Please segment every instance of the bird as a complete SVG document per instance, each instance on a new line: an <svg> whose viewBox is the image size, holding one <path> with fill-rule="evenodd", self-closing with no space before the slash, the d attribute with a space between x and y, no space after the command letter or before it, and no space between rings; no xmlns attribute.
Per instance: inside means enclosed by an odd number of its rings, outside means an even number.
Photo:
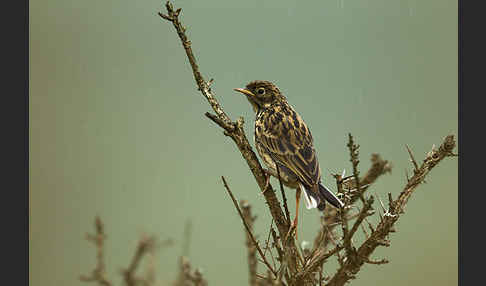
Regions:
<svg viewBox="0 0 486 286"><path fill-rule="evenodd" d="M321 211L325 210L326 202L339 209L344 207L343 202L321 182L321 171L311 132L307 125L297 111L292 107L276 85L269 81L255 80L247 84L245 88L235 88L234 90L245 95L255 113L254 136L254 142L257 152L267 168L265 172L267 177L265 186L268 186L270 175L279 178L285 186L296 190L296 214L291 226L297 228L301 192L304 190L304 196L307 210L316 208Z"/></svg>

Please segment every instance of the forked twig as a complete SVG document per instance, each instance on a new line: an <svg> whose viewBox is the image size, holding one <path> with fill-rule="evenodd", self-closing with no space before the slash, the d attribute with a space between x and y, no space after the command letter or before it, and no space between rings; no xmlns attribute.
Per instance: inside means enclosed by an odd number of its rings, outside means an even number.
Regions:
<svg viewBox="0 0 486 286"><path fill-rule="evenodd" d="M112 282L107 279L104 258L104 242L106 238L104 229L104 225L101 220L99 216L96 216L95 220L95 224L96 234L94 235L90 234L86 234L86 239L92 242L96 245L97 249L97 267L93 270L91 275L81 275L79 280L86 282L98 282L98 284L105 286L111 286Z"/></svg>

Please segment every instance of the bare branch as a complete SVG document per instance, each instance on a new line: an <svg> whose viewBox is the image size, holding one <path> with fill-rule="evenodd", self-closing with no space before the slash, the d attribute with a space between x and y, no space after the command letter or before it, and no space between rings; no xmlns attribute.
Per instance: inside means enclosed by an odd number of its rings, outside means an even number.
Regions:
<svg viewBox="0 0 486 286"><path fill-rule="evenodd" d="M265 244L265 248L263 249L265 249L264 254L271 249L270 244L270 240L271 232L273 225L273 220L272 218L267 237ZM271 254L271 251L270 252ZM273 260L273 257L272 258ZM275 263L274 264L275 266Z"/></svg>
<svg viewBox="0 0 486 286"><path fill-rule="evenodd" d="M257 270L256 248L252 239L250 232L247 232L245 235L246 239L247 255L249 271L249 281L251 286L257 285L257 276L256 278ZM243 218L251 232L253 230L253 226L255 219L251 212L251 207L249 203L245 200L241 200L240 205L242 209Z"/></svg>
<svg viewBox="0 0 486 286"><path fill-rule="evenodd" d="M392 172L392 165L387 161L382 159L379 154L374 153L371 157L372 165L361 180L361 186L366 186L361 188L363 193L382 175ZM333 229L337 226L337 222L341 221L341 219L337 209L333 208L327 211L325 216L326 218L325 222L326 228L321 228L321 233L323 234L332 233ZM341 184L345 183L347 189L356 189L355 180L347 180L343 183L341 176L337 174L333 176L336 178L338 185L338 192L343 192ZM323 235L322 239L316 240L314 244L314 248L321 247L326 247L330 241L329 236L327 235ZM349 193L350 198L344 197L345 204L349 206L355 203L359 197L358 192ZM345 207L344 211L347 213L350 209ZM370 229L374 230L371 224L368 222Z"/></svg>
<svg viewBox="0 0 486 286"><path fill-rule="evenodd" d="M288 225L290 225L290 220L291 220L289 211L287 203L286 195L285 194L283 185L280 174L280 170L278 164L275 164L278 176L280 187L280 189L282 197L285 213L287 220Z"/></svg>
<svg viewBox="0 0 486 286"><path fill-rule="evenodd" d="M393 213L395 208L394 206L394 202L392 196L392 194L390 193L388 193L388 197L389 203L388 202L389 208L388 212L389 211L391 213Z"/></svg>
<svg viewBox="0 0 486 286"><path fill-rule="evenodd" d="M184 231L184 235L182 247L182 256L188 257L190 253L190 245L192 233L192 220L188 219L187 219L185 224Z"/></svg>
<svg viewBox="0 0 486 286"><path fill-rule="evenodd" d="M410 179L397 199L391 202L392 207L388 212L383 215L383 219L369 237L362 244L357 251L358 255L358 259L354 260L348 260L340 267L335 275L331 279L328 284L330 286L343 285L349 280L354 278L356 274L364 263L370 263L369 257L377 247L381 245L385 246L389 246L389 242L386 238L392 230L395 223L399 218L402 211L411 195L420 183L422 183L426 176L440 161L446 157L451 156L456 143L453 135L448 135L444 140L438 150L434 148L429 152L421 165Z"/></svg>
<svg viewBox="0 0 486 286"><path fill-rule="evenodd" d="M333 249L331 251L327 252L322 251L322 249L318 250L308 261L306 265L302 271L297 275L297 281L307 276L311 273L319 269L319 266L330 257L339 252L343 247L338 245Z"/></svg>
<svg viewBox="0 0 486 286"><path fill-rule="evenodd" d="M369 235L364 226L364 224L361 224L361 226L363 233L366 238L369 238Z"/></svg>
<svg viewBox="0 0 486 286"><path fill-rule="evenodd" d="M410 157L410 159L414 166L414 172L417 172L419 169L418 165L408 145L405 145Z"/></svg>
<svg viewBox="0 0 486 286"><path fill-rule="evenodd" d="M350 153L350 160L352 163L354 180L356 184L356 189L359 196L362 202L365 203L365 200L361 191L360 185L359 174L357 167L359 163L359 157L358 159L359 153L359 145L355 144L352 136L350 132L348 135L349 141L347 146L348 146Z"/></svg>
<svg viewBox="0 0 486 286"><path fill-rule="evenodd" d="M208 285L207 281L203 278L201 269L197 269L193 271L191 270L191 266L189 261L186 257L182 256L180 257L179 272L179 276L175 283L174 282L174 286L186 286L190 285L199 286L206 286Z"/></svg>
<svg viewBox="0 0 486 286"><path fill-rule="evenodd" d="M111 286L112 282L107 279L106 274L104 259L104 241L106 238L103 223L98 215L95 219L95 225L96 233L95 235L87 234L86 237L87 240L92 242L96 244L97 250L97 267L93 270L91 275L84 275L80 276L80 280L86 282L96 282L100 285L107 286Z"/></svg>
<svg viewBox="0 0 486 286"><path fill-rule="evenodd" d="M155 275L155 271L156 265L155 260L155 253L153 249L147 253L148 257L149 260L147 268L145 277L143 280L145 281L145 285L150 286L155 285L156 280Z"/></svg>
<svg viewBox="0 0 486 286"><path fill-rule="evenodd" d="M253 235L250 227L238 205L224 177L225 176L221 176L224 185L234 204L241 218L249 236L260 255L262 260L264 261L264 263L272 273L276 275L275 271L266 259L266 258L258 244Z"/></svg>
<svg viewBox="0 0 486 286"><path fill-rule="evenodd" d="M198 66L191 46L192 44L185 33L185 29L179 20L179 16L181 9L174 10L173 5L167 0L166 7L168 14L169 15L165 15L159 12L159 16L166 20L171 22L176 30L184 48L192 69L195 80L199 89L205 97L217 115L223 122L229 126L233 124L230 119L223 110L218 101L214 98L213 94L209 91L210 85L204 79L200 71Z"/></svg>
<svg viewBox="0 0 486 286"><path fill-rule="evenodd" d="M363 258L365 262L369 264L373 264L377 265L386 264L390 262L388 260L384 258L380 260L376 261L375 260L371 260L368 258Z"/></svg>
<svg viewBox="0 0 486 286"><path fill-rule="evenodd" d="M122 276L123 274L124 281L127 286L136 286L142 279L136 277L135 273L144 255L151 252L155 246L155 237L146 237L144 236L139 242L135 253L132 259L128 268L122 271Z"/></svg>
<svg viewBox="0 0 486 286"><path fill-rule="evenodd" d="M190 64L198 89L206 99L216 114L216 116L206 112L206 116L224 129L226 135L231 137L237 146L253 174L260 188L263 193L268 206L279 232L282 237L288 232L288 224L279 202L270 184L266 190L266 175L257 157L249 143L243 128L243 121L232 122L219 103L216 99L209 83L205 81L199 69L192 49L192 45L185 32L185 29L179 19L180 9L175 10L171 3L167 1L166 6L167 14L158 13L161 18L172 23L180 39Z"/></svg>
<svg viewBox="0 0 486 286"><path fill-rule="evenodd" d="M358 217L354 223L352 228L349 233L349 235L347 239L351 240L358 228L366 217L370 216L374 214L375 213L371 211L374 200L373 196L371 196L366 200L364 205L359 214Z"/></svg>
<svg viewBox="0 0 486 286"><path fill-rule="evenodd" d="M457 156L452 151L455 145L453 137L449 135L437 151L434 146L420 168L415 160L410 149L406 146L415 168L414 175L408 179L405 188L395 201L389 193L388 211L382 201L383 214L380 223L374 228L366 219L371 214L373 198L365 199L364 192L382 175L391 171L392 166L388 161L382 160L378 154L372 154L372 166L363 177L359 178L358 163L359 148L350 133L348 146L353 167L353 176L348 178L337 178L338 192L343 195L346 207L340 211L336 209L327 209L321 224L321 229L314 242L313 251L306 254L304 260L300 255L292 235L287 236L290 226L290 216L279 170L277 169L284 207L282 208L271 184L267 184L267 176L249 142L243 129L244 119L240 118L233 122L223 110L211 89L212 80L206 81L199 70L192 48L192 44L185 33L186 29L179 20L181 9L174 9L171 3L166 3L167 14L158 13L161 18L172 23L180 39L190 64L198 88L215 113L206 113L206 116L224 130L224 134L232 138L249 167L265 199L279 234L270 226L270 233L273 239L273 246L277 251L280 267L270 265L252 233L254 224L250 216L245 218L223 176L223 183L237 209L247 231L247 243L249 254L250 284L268 285L283 284L282 277L290 285L314 285L322 282L321 273L323 264L331 255L337 255L340 266L335 275L329 280L327 285L342 285L354 277L364 263L375 264L383 264L387 260L373 261L369 257L377 246L389 246L388 234L394 231L394 224L402 213L411 194L417 186L423 182L426 175L440 160L447 156ZM256 260L255 248L258 252L262 261L269 269L267 277L256 273L256 269L250 260ZM360 225L367 237L357 250L352 244L352 239ZM334 241L333 230L338 224L342 224L343 234L342 243ZM356 213L350 213L359 198L363 203L363 207ZM366 233L363 224L365 220L372 233ZM329 242L334 242L335 247L331 250L327 249ZM356 218L350 230L347 223ZM264 251L269 250L267 237L267 246ZM253 252L250 258L250 247ZM254 247L249 246L250 240ZM342 257L341 250L345 250Z"/></svg>
<svg viewBox="0 0 486 286"><path fill-rule="evenodd" d="M225 135L229 136L229 133L227 132L232 132L236 129L235 128L233 125L229 125L225 123L225 122L215 115L208 112L206 112L205 115L207 117L214 122L219 126L225 129Z"/></svg>

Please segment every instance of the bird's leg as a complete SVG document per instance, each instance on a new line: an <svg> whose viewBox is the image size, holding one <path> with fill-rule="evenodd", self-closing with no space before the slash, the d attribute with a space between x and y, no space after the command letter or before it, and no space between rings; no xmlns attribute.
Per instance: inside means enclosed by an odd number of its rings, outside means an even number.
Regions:
<svg viewBox="0 0 486 286"><path fill-rule="evenodd" d="M299 214L299 206L301 193L301 189L299 186L296 191L296 212L295 217L293 223L293 224L296 229L295 236L296 240L298 236L297 233L298 218Z"/></svg>
<svg viewBox="0 0 486 286"><path fill-rule="evenodd" d="M298 223L299 209L300 199L301 193L301 189L299 186L296 190L296 212L295 217L293 221L285 238L285 241L293 230L295 229L295 238L298 239L297 230Z"/></svg>

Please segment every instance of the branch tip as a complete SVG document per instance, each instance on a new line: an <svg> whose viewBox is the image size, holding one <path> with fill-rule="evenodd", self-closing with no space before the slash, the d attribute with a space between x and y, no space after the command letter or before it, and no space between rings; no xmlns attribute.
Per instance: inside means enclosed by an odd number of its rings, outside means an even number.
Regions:
<svg viewBox="0 0 486 286"><path fill-rule="evenodd" d="M160 12L158 12L158 15L162 18L168 21L173 22L174 20L175 19L171 17Z"/></svg>
<svg viewBox="0 0 486 286"><path fill-rule="evenodd" d="M415 159L411 150L407 144L405 145L410 157L410 159L414 166L414 172L418 172L419 168L417 163Z"/></svg>

